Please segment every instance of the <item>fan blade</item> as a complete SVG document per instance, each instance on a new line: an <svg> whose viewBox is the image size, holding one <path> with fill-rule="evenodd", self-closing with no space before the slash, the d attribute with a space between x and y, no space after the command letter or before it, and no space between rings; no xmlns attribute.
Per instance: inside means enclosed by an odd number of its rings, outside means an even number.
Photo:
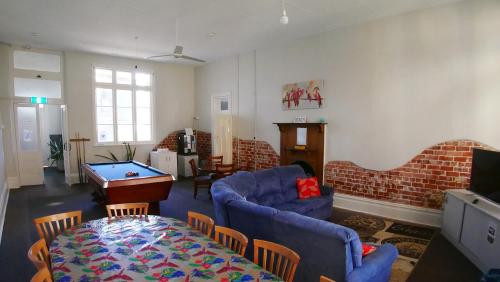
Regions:
<svg viewBox="0 0 500 282"><path fill-rule="evenodd" d="M147 57L147 59L153 59L163 57L171 57L176 55L172 54L166 54L164 55L158 55Z"/></svg>
<svg viewBox="0 0 500 282"><path fill-rule="evenodd" d="M201 59L196 58L184 55L183 54L181 58L190 60L203 63L205 62L207 62Z"/></svg>

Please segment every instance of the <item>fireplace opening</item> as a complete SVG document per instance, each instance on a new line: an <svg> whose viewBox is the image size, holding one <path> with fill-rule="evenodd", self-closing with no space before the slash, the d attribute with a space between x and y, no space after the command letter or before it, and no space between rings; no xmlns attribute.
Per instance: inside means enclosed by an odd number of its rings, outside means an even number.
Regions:
<svg viewBox="0 0 500 282"><path fill-rule="evenodd" d="M311 177L316 176L314 170L311 165L304 161L296 161L291 164L296 165L298 165L302 167L305 173L308 177Z"/></svg>

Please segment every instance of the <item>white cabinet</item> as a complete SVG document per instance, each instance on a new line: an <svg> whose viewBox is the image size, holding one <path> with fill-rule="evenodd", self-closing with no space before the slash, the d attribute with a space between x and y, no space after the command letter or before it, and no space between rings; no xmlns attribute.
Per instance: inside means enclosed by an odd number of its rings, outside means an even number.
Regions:
<svg viewBox="0 0 500 282"><path fill-rule="evenodd" d="M157 151L152 151L150 154L151 166L164 172L171 174L174 178L178 179L177 160L177 153L172 151L164 150Z"/></svg>
<svg viewBox="0 0 500 282"><path fill-rule="evenodd" d="M445 202L443 214L442 234L452 243L481 270L485 272L492 268L500 268L500 237L496 237L500 224L500 205L492 202L482 197L465 190L447 190L445 197Z"/></svg>
<svg viewBox="0 0 500 282"><path fill-rule="evenodd" d="M190 164L189 165L190 160L194 159L196 164L198 165L198 155L178 155L178 169L179 175L183 176L184 177L193 177L192 172Z"/></svg>

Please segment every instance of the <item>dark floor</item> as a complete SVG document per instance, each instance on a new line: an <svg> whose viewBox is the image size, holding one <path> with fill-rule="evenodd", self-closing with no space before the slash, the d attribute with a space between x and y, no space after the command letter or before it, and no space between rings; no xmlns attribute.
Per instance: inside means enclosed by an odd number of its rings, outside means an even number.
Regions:
<svg viewBox="0 0 500 282"><path fill-rule="evenodd" d="M46 173L45 186L24 187L21 189L11 190L6 215L0 247L0 281L28 281L35 272L35 268L26 257L26 253L32 243L39 239L32 221L34 217L73 210L83 210L83 221L106 217L105 210L92 202L90 193L93 189L87 185L75 185L68 188L64 183L64 174L49 169ZM414 282L423 281L427 282L440 281L478 281L481 273L441 235L437 235L432 241L410 277L409 281ZM213 217L213 207L207 193L202 189L195 201L192 197L191 181L181 180L174 184L168 200L161 203L161 215L186 220L188 210L197 211Z"/></svg>

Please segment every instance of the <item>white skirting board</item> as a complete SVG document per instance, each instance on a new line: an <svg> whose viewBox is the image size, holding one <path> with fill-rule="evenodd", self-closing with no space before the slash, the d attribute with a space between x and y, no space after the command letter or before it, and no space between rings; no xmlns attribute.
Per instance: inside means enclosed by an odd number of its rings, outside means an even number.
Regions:
<svg viewBox="0 0 500 282"><path fill-rule="evenodd" d="M5 182L4 185L3 193L0 196L0 245L1 243L2 233L5 219L6 211L9 195L9 191L7 182Z"/></svg>
<svg viewBox="0 0 500 282"><path fill-rule="evenodd" d="M442 213L440 210L418 207L383 201L371 199L339 193L335 193L333 206L338 208L355 211L392 219L414 223L437 227L441 227L441 219Z"/></svg>

